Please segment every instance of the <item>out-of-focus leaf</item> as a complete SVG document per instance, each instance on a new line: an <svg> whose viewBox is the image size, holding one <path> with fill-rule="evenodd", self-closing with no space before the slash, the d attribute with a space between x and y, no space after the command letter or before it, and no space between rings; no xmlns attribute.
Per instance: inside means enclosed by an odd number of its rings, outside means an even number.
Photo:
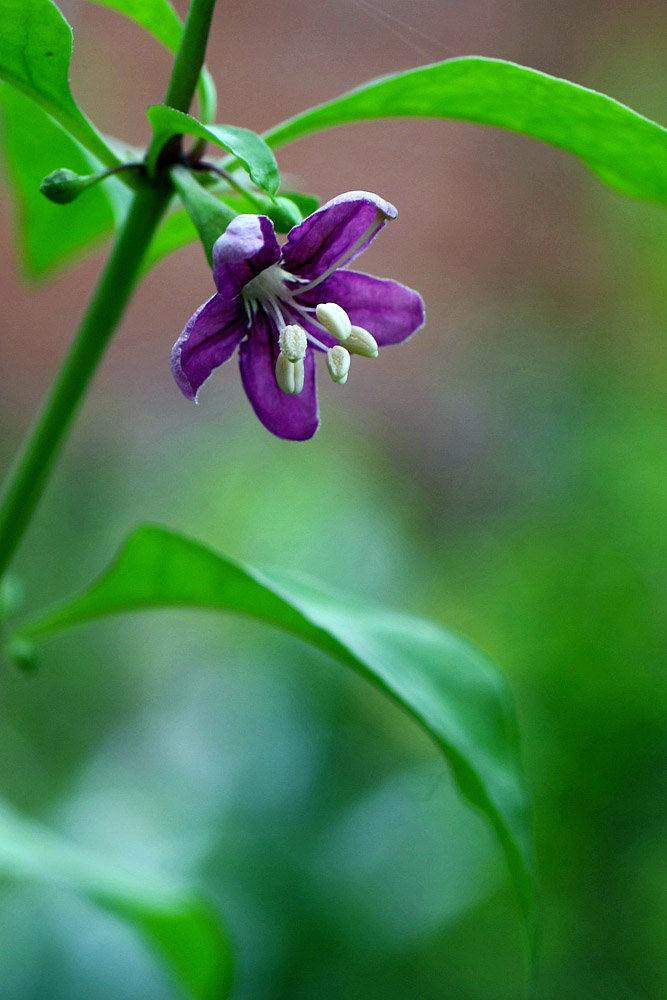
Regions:
<svg viewBox="0 0 667 1000"><path fill-rule="evenodd" d="M52 0L0 0L0 77L37 102L87 149L106 166L112 166L119 162L110 148L78 107L70 91L68 78L72 44L72 30Z"/></svg>
<svg viewBox="0 0 667 1000"><path fill-rule="evenodd" d="M147 271L160 260L172 252L198 239L197 231L186 211L178 210L167 216L156 233L148 249L143 265L143 270ZM265 214L272 218L278 232L287 232L290 226L281 227L275 210L283 211L284 203L292 203L303 217L315 211L320 201L312 195L303 195L291 192L272 200L267 198L265 207L260 206L255 202L236 195L231 195L221 199L238 213Z"/></svg>
<svg viewBox="0 0 667 1000"><path fill-rule="evenodd" d="M153 169L162 145L172 136L181 134L195 136L218 145L231 153L245 167L254 183L269 195L274 195L278 189L280 179L277 165L273 154L262 138L250 130L226 125L213 125L205 126L191 116L164 105L153 105L147 109L147 116L155 134L162 142L154 146L154 161L147 164L149 170Z"/></svg>
<svg viewBox="0 0 667 1000"><path fill-rule="evenodd" d="M180 209L165 217L150 244L142 262L142 270L146 272L162 259L171 253L197 240L199 235L188 213Z"/></svg>
<svg viewBox="0 0 667 1000"><path fill-rule="evenodd" d="M12 87L0 83L0 107L3 121L2 138L2 154L6 164L8 177L15 194L16 229L22 251L21 258L29 274L34 277L42 277L74 255L95 246L98 241L112 230L114 222L114 207L109 196L113 185L117 199L124 203L131 193L125 186L112 179L86 192L74 202L66 206L53 204L40 191L40 181L55 168L66 167L78 174L86 175L99 169L99 163L76 142L67 132L34 102Z"/></svg>
<svg viewBox="0 0 667 1000"><path fill-rule="evenodd" d="M220 1000L226 996L230 985L231 965L230 947L221 923L213 908L190 891L171 885L169 881L147 880L139 874L120 870L106 860L90 854L18 814L6 804L0 802L0 873L3 877L59 886L80 894L131 924L180 983L185 995L195 1000Z"/></svg>
<svg viewBox="0 0 667 1000"><path fill-rule="evenodd" d="M179 46L182 32L182 22L169 0L89 0L118 11L137 23L171 51L176 52ZM200 105L200 117L205 121L214 121L217 101L215 85L205 66L200 75L197 89Z"/></svg>
<svg viewBox="0 0 667 1000"><path fill-rule="evenodd" d="M316 211L320 204L320 199L313 195L290 191L282 195L287 198L295 204L304 218Z"/></svg>
<svg viewBox="0 0 667 1000"><path fill-rule="evenodd" d="M552 144L580 157L603 180L628 194L667 204L667 130L609 97L567 81L505 61L476 57L461 57L376 80L289 119L264 136L273 149L317 130L359 121L389 117L426 117L461 119L514 130Z"/></svg>
<svg viewBox="0 0 667 1000"><path fill-rule="evenodd" d="M163 606L195 606L243 613L290 632L325 651L367 678L407 710L443 749L462 794L487 816L503 846L527 923L534 930L533 874L530 811L519 759L514 712L504 679L479 651L445 629L427 621L394 612L375 610L352 600L332 595L313 583L262 573L232 562L193 541L165 529L148 526L135 531L107 572L79 597L23 628L18 636L31 641L60 628L113 613Z"/></svg>

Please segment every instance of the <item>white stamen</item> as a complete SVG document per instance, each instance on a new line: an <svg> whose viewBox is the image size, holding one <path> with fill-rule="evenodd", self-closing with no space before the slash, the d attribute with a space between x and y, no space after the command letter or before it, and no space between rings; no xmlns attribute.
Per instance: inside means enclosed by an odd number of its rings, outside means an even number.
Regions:
<svg viewBox="0 0 667 1000"><path fill-rule="evenodd" d="M294 324L285 326L281 331L279 335L279 344L281 352L292 363L304 360L307 347L307 339L306 334L302 327Z"/></svg>
<svg viewBox="0 0 667 1000"><path fill-rule="evenodd" d="M374 337L366 330L358 326L352 325L350 337L345 341L346 349L352 353L358 354L367 357L374 358L378 356L378 345Z"/></svg>
<svg viewBox="0 0 667 1000"><path fill-rule="evenodd" d="M289 361L286 354L280 353L277 360L275 372L277 384L282 391L287 394L294 395L298 394L303 390L305 374L304 364L303 360L298 360L294 362Z"/></svg>
<svg viewBox="0 0 667 1000"><path fill-rule="evenodd" d="M341 341L346 341L351 332L351 322L348 315L342 307L335 302L318 304L316 308L316 315L317 319L332 336Z"/></svg>
<svg viewBox="0 0 667 1000"><path fill-rule="evenodd" d="M339 384L343 384L347 381L350 365L350 354L344 347L337 345L327 351L326 361L330 375L333 381Z"/></svg>

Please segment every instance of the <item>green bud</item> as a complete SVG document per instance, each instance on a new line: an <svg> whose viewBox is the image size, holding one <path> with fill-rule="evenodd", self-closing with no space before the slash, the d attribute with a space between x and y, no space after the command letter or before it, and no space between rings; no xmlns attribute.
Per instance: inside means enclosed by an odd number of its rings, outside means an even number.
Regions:
<svg viewBox="0 0 667 1000"><path fill-rule="evenodd" d="M0 621L6 620L12 616L19 608L22 603L24 594L22 582L15 575L8 575L0 579Z"/></svg>
<svg viewBox="0 0 667 1000"><path fill-rule="evenodd" d="M6 651L9 657L19 669L28 672L35 670L38 665L38 655L36 645L31 641L19 635L15 635L9 641Z"/></svg>
<svg viewBox="0 0 667 1000"><path fill-rule="evenodd" d="M60 204L68 204L77 198L79 194L98 180L98 176L80 176L68 169L62 167L45 177L40 186L40 190L50 201Z"/></svg>

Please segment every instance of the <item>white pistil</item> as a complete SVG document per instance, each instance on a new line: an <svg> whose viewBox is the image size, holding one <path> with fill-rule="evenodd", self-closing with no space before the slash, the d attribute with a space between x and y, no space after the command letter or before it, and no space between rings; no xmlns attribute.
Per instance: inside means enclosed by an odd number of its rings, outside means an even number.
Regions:
<svg viewBox="0 0 667 1000"><path fill-rule="evenodd" d="M345 346L349 352L367 357L374 358L378 356L378 345L374 337L366 330L358 326L352 325L350 337L345 342Z"/></svg>
<svg viewBox="0 0 667 1000"><path fill-rule="evenodd" d="M337 345L327 351L326 362L331 377L334 382L338 384L343 384L347 381L350 365L350 354L344 347Z"/></svg>
<svg viewBox="0 0 667 1000"><path fill-rule="evenodd" d="M303 390L305 374L304 364L303 360L290 361L285 354L280 353L277 360L275 372L276 381L281 391L287 394L294 395L299 394Z"/></svg>
<svg viewBox="0 0 667 1000"><path fill-rule="evenodd" d="M295 324L283 325L279 335L279 342L280 352L276 364L275 375L278 386L284 393L292 395L298 394L303 390L305 377L304 360L307 348L307 336L303 328Z"/></svg>
<svg viewBox="0 0 667 1000"><path fill-rule="evenodd" d="M305 331L298 325L294 324L285 326L280 332L279 337L279 344L281 353L291 362L303 361L305 357L307 346L307 339Z"/></svg>
<svg viewBox="0 0 667 1000"><path fill-rule="evenodd" d="M351 322L348 315L342 307L335 302L317 304L316 310L316 317L320 324L333 336L340 341L347 341L351 333L352 329Z"/></svg>

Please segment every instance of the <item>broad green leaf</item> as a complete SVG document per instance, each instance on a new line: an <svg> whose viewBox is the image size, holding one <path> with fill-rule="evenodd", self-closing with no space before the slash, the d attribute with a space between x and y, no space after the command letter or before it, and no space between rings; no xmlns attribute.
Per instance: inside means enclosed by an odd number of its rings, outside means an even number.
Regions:
<svg viewBox="0 0 667 1000"><path fill-rule="evenodd" d="M125 15L140 25L168 49L174 53L178 50L182 33L182 22L169 0L90 0L94 2L109 7ZM197 89L200 105L200 118L206 122L214 120L217 102L215 84L205 66L201 73Z"/></svg>
<svg viewBox="0 0 667 1000"><path fill-rule="evenodd" d="M156 233L148 249L143 265L143 270L147 271L165 256L197 240L198 235L195 227L186 211L178 210L167 216ZM238 213L265 214L272 218L278 232L286 232L290 226L281 228L275 214L275 208L280 209L283 202L290 202L300 213L303 218L317 209L320 200L311 195L303 195L291 192L273 200L266 199L266 205L261 206L240 196L228 196L221 199Z"/></svg>
<svg viewBox="0 0 667 1000"><path fill-rule="evenodd" d="M408 116L461 119L517 131L552 144L578 156L607 183L629 194L667 204L667 130L605 95L549 75L505 61L476 57L461 57L376 80L290 119L264 135L272 149L324 128L371 119Z"/></svg>
<svg viewBox="0 0 667 1000"><path fill-rule="evenodd" d="M113 229L114 211L109 195L112 184L116 187L120 196L129 195L129 190L117 182L109 181L88 191L77 200L66 206L54 204L41 194L39 187L43 178L56 168L65 167L83 175L99 170L99 163L76 142L69 134L34 102L15 89L5 84L0 84L0 109L3 122L1 147L7 170L7 176L15 195L16 229L22 252L22 261L31 277L42 277L72 256L92 247Z"/></svg>
<svg viewBox="0 0 667 1000"><path fill-rule="evenodd" d="M89 853L18 814L5 803L0 803L0 876L12 879L59 886L85 897L131 924L181 985L184 995L196 1000L221 1000L227 995L230 982L231 962L230 948L219 919L212 907L190 891L174 886L168 881L149 880L134 872L123 871L104 859Z"/></svg>
<svg viewBox="0 0 667 1000"><path fill-rule="evenodd" d="M353 599L334 596L313 584L259 572L230 561L191 540L161 528L148 526L135 531L105 574L78 598L20 630L19 638L26 643L64 627L114 613L165 606L193 606L243 613L292 633L328 653L370 680L412 715L443 749L462 794L487 816L503 846L528 925L534 930L533 880L530 811L519 760L515 721L511 701L503 678L477 649L434 623L398 613L372 609Z"/></svg>
<svg viewBox="0 0 667 1000"><path fill-rule="evenodd" d="M52 0L0 0L0 77L34 100L107 167L118 163L117 157L79 109L70 92L68 77L72 45L72 33L69 25Z"/></svg>
<svg viewBox="0 0 667 1000"><path fill-rule="evenodd" d="M213 125L205 126L189 115L163 105L153 105L147 109L147 116L156 136L160 138L162 146L171 136L181 134L193 136L213 143L227 150L245 167L254 183L269 195L274 195L278 188L280 179L276 162L272 152L263 140L255 133L247 129L224 125ZM155 152L155 160L159 154L161 146L156 143ZM155 167L155 161L147 164L150 171Z"/></svg>

